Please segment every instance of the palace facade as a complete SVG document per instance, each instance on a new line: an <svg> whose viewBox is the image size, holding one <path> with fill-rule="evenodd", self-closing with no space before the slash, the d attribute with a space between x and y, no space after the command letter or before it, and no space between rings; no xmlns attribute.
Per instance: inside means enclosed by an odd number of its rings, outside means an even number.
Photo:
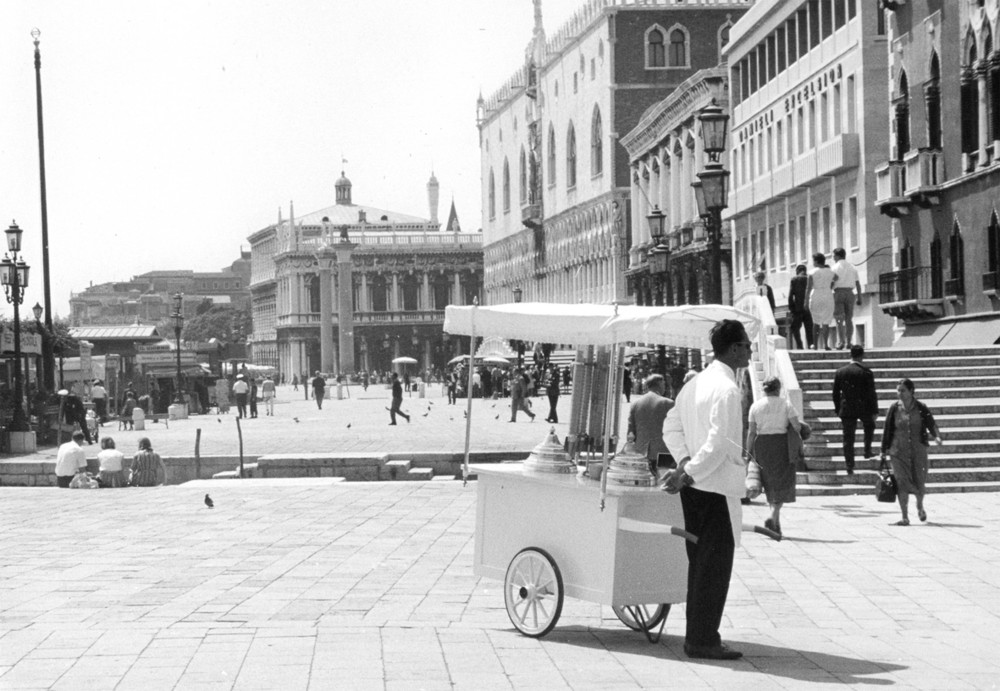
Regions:
<svg viewBox="0 0 1000 691"><path fill-rule="evenodd" d="M461 232L453 202L446 229L442 231L437 216L439 182L432 176L427 185L430 215L427 219L353 203L351 181L342 175L336 183L336 204L296 218L291 208L288 217L251 235L252 359L256 364L276 366L287 378L317 372L347 376L361 370L390 370L394 358L413 357L416 371L443 367L449 359L469 350L467 341L442 333L445 306L469 304L482 294L483 259L482 234Z"/></svg>

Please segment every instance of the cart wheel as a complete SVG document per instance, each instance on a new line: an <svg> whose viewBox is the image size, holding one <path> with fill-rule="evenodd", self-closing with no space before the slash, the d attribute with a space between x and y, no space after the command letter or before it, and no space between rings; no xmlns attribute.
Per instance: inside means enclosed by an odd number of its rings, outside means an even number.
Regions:
<svg viewBox="0 0 1000 691"><path fill-rule="evenodd" d="M620 607L612 606L617 617L631 629L643 632L649 642L654 644L659 641L670 608L670 604L660 604L655 606L647 605L628 605Z"/></svg>
<svg viewBox="0 0 1000 691"><path fill-rule="evenodd" d="M627 627L635 631L648 631L659 625L668 616L670 609L670 604L660 604L656 605L612 606L614 613Z"/></svg>
<svg viewBox="0 0 1000 691"><path fill-rule="evenodd" d="M563 583L560 571L549 554L538 548L525 548L512 559L505 576L504 587L505 604L509 618L518 631L529 637L542 637L552 630L560 617L564 596Z"/></svg>

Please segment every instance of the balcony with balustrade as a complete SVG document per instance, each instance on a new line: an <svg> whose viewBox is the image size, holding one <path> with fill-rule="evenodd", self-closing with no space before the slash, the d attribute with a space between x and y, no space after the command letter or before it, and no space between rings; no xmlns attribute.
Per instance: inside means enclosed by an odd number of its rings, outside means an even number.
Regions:
<svg viewBox="0 0 1000 691"><path fill-rule="evenodd" d="M909 151L904 157L905 175L903 194L916 204L924 208L937 205L940 198L940 187L945 181L943 152L939 149L922 148Z"/></svg>
<svg viewBox="0 0 1000 691"><path fill-rule="evenodd" d="M879 275L879 305L883 312L891 316L906 320L920 320L941 317L944 313L944 293L948 292L949 286L943 285L940 276L932 271L932 266L908 268Z"/></svg>
<svg viewBox="0 0 1000 691"><path fill-rule="evenodd" d="M882 214L895 218L908 214L912 202L906 194L907 182L907 170L904 161L889 161L875 167L876 181L876 198L875 203Z"/></svg>

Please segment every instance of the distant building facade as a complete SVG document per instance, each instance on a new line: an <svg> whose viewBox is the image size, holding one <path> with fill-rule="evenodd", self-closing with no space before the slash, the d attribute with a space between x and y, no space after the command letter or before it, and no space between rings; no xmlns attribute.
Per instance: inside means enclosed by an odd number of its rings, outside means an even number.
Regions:
<svg viewBox="0 0 1000 691"><path fill-rule="evenodd" d="M390 370L396 357L411 357L418 362L415 369L440 368L469 346L442 332L445 306L469 304L482 295L482 233L461 233L453 203L447 225L458 230L441 230L438 218L438 183L433 174L427 186L430 215L427 219L352 203L352 183L342 174L335 186L336 204L296 219L291 208L289 217L250 235L253 330L251 359L257 364L276 366L287 378L317 371L349 375L361 370Z"/></svg>
<svg viewBox="0 0 1000 691"><path fill-rule="evenodd" d="M512 302L514 289L521 289L525 301L605 302L630 300L624 274L630 260L629 226L635 231L631 198L632 174L629 157L618 140L637 125L642 114L702 68L716 66L730 28L750 5L750 0L697 0L681 3L674 0L651 0L642 3L590 0L558 31L548 39L542 23L541 0L534 0L535 27L523 64L499 91L478 101L477 116L480 138L486 303Z"/></svg>
<svg viewBox="0 0 1000 691"><path fill-rule="evenodd" d="M779 319L787 309L787 291L797 263L812 268L811 256L819 251L830 258L834 249L842 246L858 271L864 294L862 305L856 308L854 343L881 347L893 341L892 323L878 306L878 276L891 269L891 231L877 208L875 170L888 137L886 61L888 44L881 2L862 0L762 0L735 25L726 52L731 84L730 201L726 214L732 226L735 297L754 291L754 272L763 269L774 292Z"/></svg>
<svg viewBox="0 0 1000 691"><path fill-rule="evenodd" d="M183 310L186 317L194 316L196 308L207 299L219 304L229 304L240 310L249 308L250 252L241 252L241 257L219 272L197 272L190 270L158 270L135 276L129 281L109 282L91 286L80 292L70 294L70 326L124 325L137 323L155 324L169 317L174 308L173 296L178 293L183 294Z"/></svg>
<svg viewBox="0 0 1000 691"><path fill-rule="evenodd" d="M949 2L912 0L907 3L888 3L884 21L888 32L888 65L882 79L890 84L890 98L881 115L892 131L875 153L879 189L876 204L886 216L886 226L891 228L892 266L879 277L881 309L896 319L900 345L937 346L1000 344L1000 227L998 193L1000 186L1000 58L995 37L1000 31L1000 1Z"/></svg>

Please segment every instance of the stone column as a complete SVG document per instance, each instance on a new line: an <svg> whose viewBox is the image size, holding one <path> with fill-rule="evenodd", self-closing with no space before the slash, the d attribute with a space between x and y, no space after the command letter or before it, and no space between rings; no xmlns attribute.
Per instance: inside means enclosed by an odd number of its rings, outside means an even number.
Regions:
<svg viewBox="0 0 1000 691"><path fill-rule="evenodd" d="M332 322L333 304L333 298L332 271L337 260L336 252L329 246L324 246L315 255L317 260L320 280L320 333L321 371L329 373L334 371L335 363L333 345L333 326Z"/></svg>
<svg viewBox="0 0 1000 691"><path fill-rule="evenodd" d="M430 295L429 276L427 271L425 270L422 276L422 294L421 303L418 308L427 311L433 309Z"/></svg>
<svg viewBox="0 0 1000 691"><path fill-rule="evenodd" d="M462 294L461 289L460 274L457 272L453 274L453 297L452 304L458 306L462 305Z"/></svg>
<svg viewBox="0 0 1000 691"><path fill-rule="evenodd" d="M979 168L988 165L990 161L986 153L988 148L992 143L988 141L989 135L988 98L987 76L989 60L984 58L977 63L975 71L978 89L978 128L979 144L977 161Z"/></svg>
<svg viewBox="0 0 1000 691"><path fill-rule="evenodd" d="M361 281L359 298L358 302L359 310L365 312L371 311L371 306L367 277L367 272L363 272L361 275Z"/></svg>
<svg viewBox="0 0 1000 691"><path fill-rule="evenodd" d="M390 311L395 312L400 311L399 302L399 290L398 273L393 271L391 279Z"/></svg>
<svg viewBox="0 0 1000 691"><path fill-rule="evenodd" d="M354 319L353 300L352 251L358 244L342 240L334 245L337 259L338 281L338 311L339 373L346 375L353 374L355 370L354 349Z"/></svg>
<svg viewBox="0 0 1000 691"><path fill-rule="evenodd" d="M291 373L295 375L301 376L305 370L302 355L302 343L300 339L296 338L289 339L289 349L291 365Z"/></svg>

